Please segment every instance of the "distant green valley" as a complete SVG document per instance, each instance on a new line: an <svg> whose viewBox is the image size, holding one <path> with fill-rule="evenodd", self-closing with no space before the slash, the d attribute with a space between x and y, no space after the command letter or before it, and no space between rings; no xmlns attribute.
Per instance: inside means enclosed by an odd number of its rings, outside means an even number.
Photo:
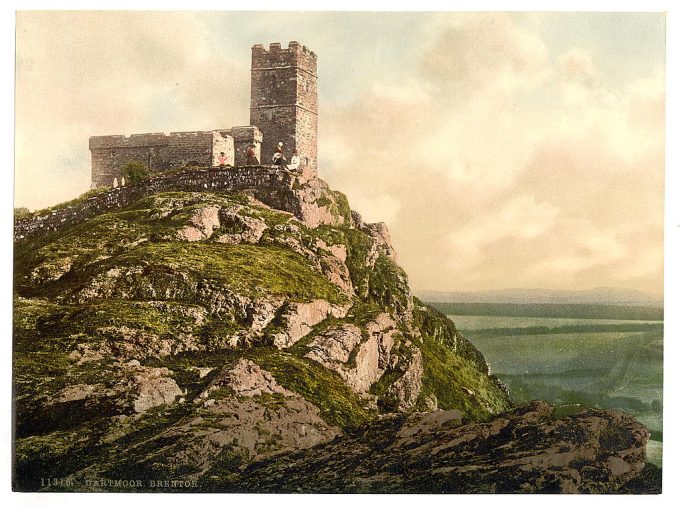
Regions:
<svg viewBox="0 0 680 508"><path fill-rule="evenodd" d="M507 385L517 403L540 399L563 405L565 411L576 411L582 406L616 409L630 413L649 428L651 435L647 459L660 466L663 436L662 415L663 345L663 307L642 306L575 304L467 303L431 303L435 307L447 314L457 327L485 356L493 373Z"/></svg>

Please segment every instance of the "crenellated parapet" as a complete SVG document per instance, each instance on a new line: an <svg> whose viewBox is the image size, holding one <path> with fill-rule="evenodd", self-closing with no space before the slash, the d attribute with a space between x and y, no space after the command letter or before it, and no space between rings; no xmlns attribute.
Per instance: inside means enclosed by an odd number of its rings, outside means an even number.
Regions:
<svg viewBox="0 0 680 508"><path fill-rule="evenodd" d="M252 57L253 69L282 68L290 66L298 67L302 70L316 75L317 69L317 55L305 46L300 44L296 41L291 41L287 48L282 48L280 43L271 43L268 50L261 44L257 44L252 47Z"/></svg>

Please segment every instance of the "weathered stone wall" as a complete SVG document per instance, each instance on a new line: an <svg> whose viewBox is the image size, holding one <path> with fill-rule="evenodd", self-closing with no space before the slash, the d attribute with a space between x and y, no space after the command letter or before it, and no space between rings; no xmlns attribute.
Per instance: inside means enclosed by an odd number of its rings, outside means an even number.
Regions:
<svg viewBox="0 0 680 508"><path fill-rule="evenodd" d="M152 172L157 173L190 165L209 167L218 165L218 158L221 152L225 153L228 165L242 166L246 164L248 148L253 144L260 164L270 164L278 142L284 142L284 153L289 161L295 148L299 151L302 172L309 180L317 175L317 114L318 108L317 85L317 56L307 48L294 41L284 50L279 43L272 43L267 51L259 44L252 48L250 125L210 131L141 134L91 137L89 143L92 159L92 182L94 187L111 186L115 178L121 180L123 166L130 161L138 161L146 165Z"/></svg>
<svg viewBox="0 0 680 508"><path fill-rule="evenodd" d="M252 47L250 123L259 127L263 135L263 147L262 156L265 162L270 162L278 141L284 143L284 155L290 160L294 148L298 149L302 163L311 168L310 176L315 176L317 171L317 115L318 109L317 86L317 56L311 51L293 40L287 49L282 49L279 43L270 44L268 51L260 44Z"/></svg>
<svg viewBox="0 0 680 508"><path fill-rule="evenodd" d="M296 177L286 170L270 166L248 166L222 169L213 169L189 170L172 174L162 174L154 178L137 184L120 187L101 193L68 207L57 209L45 215L17 220L14 226L14 240L19 241L74 225L99 213L128 206L137 200L155 193L169 191L229 191L252 190L258 199L271 206L298 214L300 209L299 199L291 189Z"/></svg>
<svg viewBox="0 0 680 508"><path fill-rule="evenodd" d="M219 158L223 152L225 159L225 165L235 166L235 146L234 139L230 136L225 136L218 132L214 131L212 133L212 148L210 162L208 165L204 164L200 161L194 161L199 163L193 165L212 167L219 166ZM181 153L175 153L174 159L180 158L186 158L186 155L182 157ZM183 167L188 162L195 162L191 159L188 161L174 167Z"/></svg>
<svg viewBox="0 0 680 508"><path fill-rule="evenodd" d="M197 132L174 132L168 135L160 133L106 136L95 136L90 138L89 143L92 159L92 182L97 187L112 185L114 178L121 179L123 166L130 161L138 161L144 164L154 173L182 167L188 164L207 167L217 165L217 158L222 151L226 155L228 164L234 165L234 139L229 135L214 131L199 131Z"/></svg>
<svg viewBox="0 0 680 508"><path fill-rule="evenodd" d="M255 154L261 164L266 164L270 161L262 161L261 154L262 138L262 134L259 128L254 126L237 126L230 129L219 130L223 136L231 136L234 141L234 165L241 166L246 164L248 146L255 145Z"/></svg>

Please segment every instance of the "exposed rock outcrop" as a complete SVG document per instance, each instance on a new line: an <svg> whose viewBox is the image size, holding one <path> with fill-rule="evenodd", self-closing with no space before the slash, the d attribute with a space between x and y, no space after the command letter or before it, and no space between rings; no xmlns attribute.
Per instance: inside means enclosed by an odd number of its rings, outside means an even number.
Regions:
<svg viewBox="0 0 680 508"><path fill-rule="evenodd" d="M190 242L204 240L212 236L214 230L220 227L219 213L220 209L216 206L201 208L195 211L189 220L189 224L178 231L177 235L180 240L185 240Z"/></svg>
<svg viewBox="0 0 680 508"><path fill-rule="evenodd" d="M220 234L215 241L222 243L232 244L247 243L253 244L258 243L263 233L268 227L265 221L260 219L241 215L235 212L229 212L225 211L219 215L220 223L220 227L228 232Z"/></svg>
<svg viewBox="0 0 680 508"><path fill-rule="evenodd" d="M220 373L198 397L204 399L209 397L211 392L223 387L227 387L237 396L251 397L258 396L265 394L281 394L285 396L292 396L295 394L281 387L269 372L263 370L255 363L250 360L244 359L239 359L235 365L226 366Z"/></svg>
<svg viewBox="0 0 680 508"><path fill-rule="evenodd" d="M372 385L379 380L384 373L392 364L390 355L397 331L396 324L388 314L382 313L364 327L366 338L358 326L347 324L332 328L318 335L309 345L310 350L305 356L316 361L328 368L337 372L353 390L362 395L367 395Z"/></svg>
<svg viewBox="0 0 680 508"><path fill-rule="evenodd" d="M404 411L415 406L421 391L423 371L421 353L410 341L404 340L395 320L388 313L381 313L361 327L350 324L339 325L319 333L308 345L309 350L305 356L338 373L350 388L366 399L373 400L393 410ZM384 400L379 399L371 391L374 386L388 371L398 376L385 387ZM392 351L396 342L400 343L398 355Z"/></svg>
<svg viewBox="0 0 680 508"><path fill-rule="evenodd" d="M396 262L396 252L393 246L390 234L386 224L383 221L378 223L370 223L364 224L362 229L373 238L378 252Z"/></svg>
<svg viewBox="0 0 680 508"><path fill-rule="evenodd" d="M422 386L423 370L423 363L421 351L409 342L404 345L409 349L410 355L397 366L402 374L394 383L390 385L387 391L388 397L396 401L396 410L401 411L406 411L412 408L416 405ZM432 402L429 406L432 407Z"/></svg>
<svg viewBox="0 0 680 508"><path fill-rule="evenodd" d="M108 381L95 384L80 384L70 385L61 390L52 401L50 405L69 405L73 408L79 407L87 411L96 411L97 406L113 408L121 414L142 413L154 407L165 404L172 404L184 394L172 377L173 372L166 368L142 367L138 361L134 360L119 366L113 378Z"/></svg>
<svg viewBox="0 0 680 508"><path fill-rule="evenodd" d="M298 302L290 303L284 308L278 318L280 322L280 331L273 333L271 337L274 345L279 348L285 348L291 346L311 332L313 327L321 322L330 316L337 318L345 317L350 305L333 305L324 300L315 300L308 303L302 303Z"/></svg>
<svg viewBox="0 0 680 508"><path fill-rule="evenodd" d="M649 434L645 428L628 415L615 411L593 410L562 419L552 419L553 407L543 402L537 402L501 415L488 423L460 425L460 413L452 411L383 418L354 434L307 451L287 454L250 466L241 485L246 489L255 487L266 492L386 492L475 493L594 493L613 492L644 469L645 447Z"/></svg>
<svg viewBox="0 0 680 508"><path fill-rule="evenodd" d="M241 359L232 364L226 365L193 402L201 409L191 417L172 426L153 439L157 444L149 455L142 458L136 466L155 474L174 474L178 471L192 470L188 478L198 478L215 465L215 457L231 457L246 462L259 459L289 450L304 449L330 440L340 434L340 429L327 424L320 416L318 408L308 402L301 396L280 386L270 373L251 360Z"/></svg>

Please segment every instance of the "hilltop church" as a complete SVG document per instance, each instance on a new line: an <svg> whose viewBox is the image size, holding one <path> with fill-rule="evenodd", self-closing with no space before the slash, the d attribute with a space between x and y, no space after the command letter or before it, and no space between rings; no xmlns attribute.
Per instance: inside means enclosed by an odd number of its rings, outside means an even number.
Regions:
<svg viewBox="0 0 680 508"><path fill-rule="evenodd" d="M307 179L317 176L317 55L304 46L293 40L285 49L278 43L272 43L266 50L261 43L252 47L250 115L250 125L204 131L101 136L90 137L89 144L92 160L92 187L111 186L114 180L122 178L122 167L129 162L138 161L147 166L153 174L187 166L214 167L219 165L218 159L222 157L226 166L242 166L246 164L248 148L252 148L261 164L269 164L278 143L283 143L283 153L289 159L294 150L298 151L302 173Z"/></svg>

